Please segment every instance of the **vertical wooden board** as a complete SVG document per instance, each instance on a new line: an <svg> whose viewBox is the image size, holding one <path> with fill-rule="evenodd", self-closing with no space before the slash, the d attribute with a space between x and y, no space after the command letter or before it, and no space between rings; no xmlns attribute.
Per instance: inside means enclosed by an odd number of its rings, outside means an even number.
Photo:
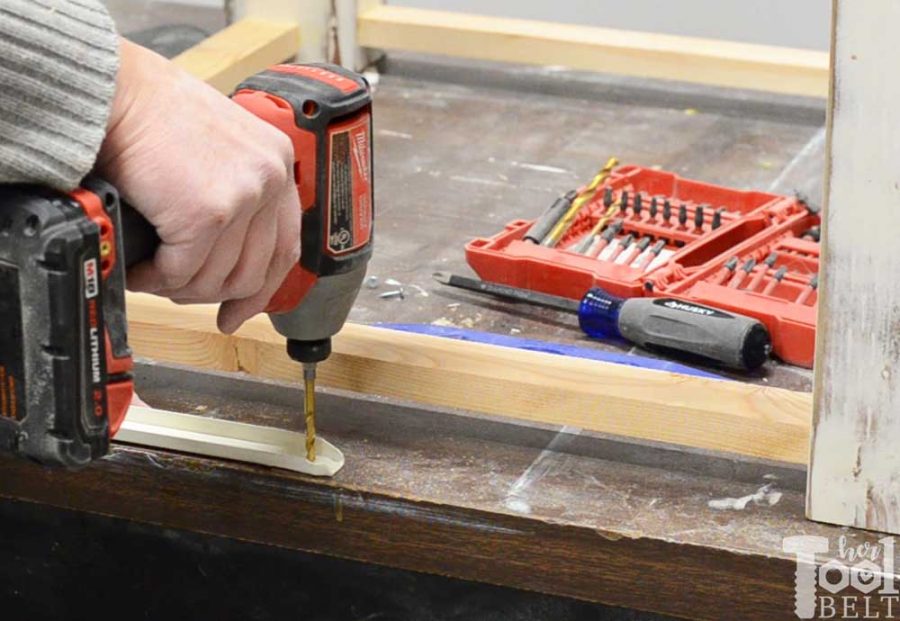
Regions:
<svg viewBox="0 0 900 621"><path fill-rule="evenodd" d="M807 516L816 520L900 534L900 385L900 267L896 239L900 226L900 109L896 103L900 94L900 56L896 52L897 34L900 30L900 3L834 0L832 90L829 121L830 135L823 241L823 275L820 295L813 430L807 499Z"/></svg>
<svg viewBox="0 0 900 621"><path fill-rule="evenodd" d="M344 67L361 72L377 60L382 53L378 50L359 47L357 21L358 16L383 4L383 0L335 0L335 6L337 14L338 36L341 52L341 60Z"/></svg>
<svg viewBox="0 0 900 621"><path fill-rule="evenodd" d="M240 19L251 17L297 24L301 33L297 58L300 62L321 62L327 60L332 14L331 0L226 0L230 19Z"/></svg>
<svg viewBox="0 0 900 621"><path fill-rule="evenodd" d="M298 52L298 60L302 62L335 61L335 46L339 51L340 64L349 69L362 70L375 55L359 48L357 37L357 14L379 6L383 0L227 0L230 18L237 19L255 17L297 24L302 32Z"/></svg>

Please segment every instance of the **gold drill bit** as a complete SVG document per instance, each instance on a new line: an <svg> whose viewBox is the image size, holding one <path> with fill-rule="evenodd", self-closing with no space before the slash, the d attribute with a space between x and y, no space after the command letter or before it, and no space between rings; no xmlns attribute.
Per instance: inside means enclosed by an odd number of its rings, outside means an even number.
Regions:
<svg viewBox="0 0 900 621"><path fill-rule="evenodd" d="M315 395L316 363L303 363L303 372L305 388L304 410L306 429L306 456L308 461L314 462L316 459L316 454L315 443L316 439L315 420L315 406L316 402Z"/></svg>
<svg viewBox="0 0 900 621"><path fill-rule="evenodd" d="M588 185L574 200L571 206L541 243L541 245L549 247L554 247L565 234L575 219L580 210L597 191L602 182L610 175L612 171L618 164L617 158L611 157Z"/></svg>
<svg viewBox="0 0 900 621"><path fill-rule="evenodd" d="M617 211L621 205L621 197L612 203L604 214L599 219L595 225L583 239L585 243L583 248L577 248L578 253L585 254L596 236L601 234L602 231Z"/></svg>

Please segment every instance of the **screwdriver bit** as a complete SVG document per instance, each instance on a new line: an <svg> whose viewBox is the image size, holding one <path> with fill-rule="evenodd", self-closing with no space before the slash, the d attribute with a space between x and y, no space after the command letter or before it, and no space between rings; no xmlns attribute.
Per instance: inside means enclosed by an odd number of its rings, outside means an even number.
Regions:
<svg viewBox="0 0 900 621"><path fill-rule="evenodd" d="M763 292L764 295L770 295L774 290L778 284L782 280L785 275L787 271L787 267L781 266L776 272L773 278L769 282Z"/></svg>
<svg viewBox="0 0 900 621"><path fill-rule="evenodd" d="M746 289L750 291L754 291L758 289L769 269L772 268L777 259L777 253L771 252L760 266L760 268Z"/></svg>
<svg viewBox="0 0 900 621"><path fill-rule="evenodd" d="M739 257L733 257L726 262L724 269L717 273L711 281L714 284L722 284L737 267L739 261Z"/></svg>
<svg viewBox="0 0 900 621"><path fill-rule="evenodd" d="M757 262L755 258L750 258L745 262L740 271L736 271L728 285L731 288L738 288L753 269Z"/></svg>
<svg viewBox="0 0 900 621"><path fill-rule="evenodd" d="M808 239L812 241L819 242L821 235L821 230L820 226L814 226L805 231L801 234L801 238Z"/></svg>
<svg viewBox="0 0 900 621"><path fill-rule="evenodd" d="M638 266L638 268L643 269L647 267L653 260L654 258L658 256L667 243L663 240L659 240L644 257Z"/></svg>
<svg viewBox="0 0 900 621"><path fill-rule="evenodd" d="M721 226L722 215L725 211L725 207L720 207L714 213L711 226L712 230L715 230Z"/></svg>
<svg viewBox="0 0 900 621"><path fill-rule="evenodd" d="M613 249L612 255L606 259L609 261L614 262L623 251L630 246L634 238L634 234L628 234L626 237L619 241L618 246Z"/></svg>
<svg viewBox="0 0 900 621"><path fill-rule="evenodd" d="M639 242L628 249L621 261L622 265L629 265L646 250L652 240L651 236L644 236Z"/></svg>
<svg viewBox="0 0 900 621"><path fill-rule="evenodd" d="M606 208L608 208L612 205L613 201L613 192L611 187L607 187L604 192L603 203Z"/></svg>
<svg viewBox="0 0 900 621"><path fill-rule="evenodd" d="M818 274L815 274L810 280L806 287L801 292L797 298L795 302L802 305L806 303L811 295L817 289L818 285Z"/></svg>

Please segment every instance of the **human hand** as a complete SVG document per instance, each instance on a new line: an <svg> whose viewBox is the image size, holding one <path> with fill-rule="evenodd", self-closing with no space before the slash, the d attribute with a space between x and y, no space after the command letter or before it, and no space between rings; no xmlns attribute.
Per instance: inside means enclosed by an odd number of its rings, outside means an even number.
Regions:
<svg viewBox="0 0 900 621"><path fill-rule="evenodd" d="M286 135L163 58L123 39L120 48L120 67L107 135L98 157L97 170L156 228L162 243L152 260L135 266L128 274L128 288L168 297L178 303L223 302L218 313L218 328L227 334L237 329L245 320L262 311L300 256L300 204L293 176L293 146Z"/></svg>

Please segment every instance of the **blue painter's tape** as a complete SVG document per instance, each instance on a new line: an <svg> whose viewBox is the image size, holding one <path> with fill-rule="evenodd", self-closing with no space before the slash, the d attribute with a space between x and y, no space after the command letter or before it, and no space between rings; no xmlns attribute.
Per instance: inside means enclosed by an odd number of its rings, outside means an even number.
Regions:
<svg viewBox="0 0 900 621"><path fill-rule="evenodd" d="M712 379L727 380L728 378L674 362L640 356L601 351L597 349L497 334L453 327L413 323L380 323L375 325L379 327L408 332L513 348L626 365L647 369L671 372Z"/></svg>

